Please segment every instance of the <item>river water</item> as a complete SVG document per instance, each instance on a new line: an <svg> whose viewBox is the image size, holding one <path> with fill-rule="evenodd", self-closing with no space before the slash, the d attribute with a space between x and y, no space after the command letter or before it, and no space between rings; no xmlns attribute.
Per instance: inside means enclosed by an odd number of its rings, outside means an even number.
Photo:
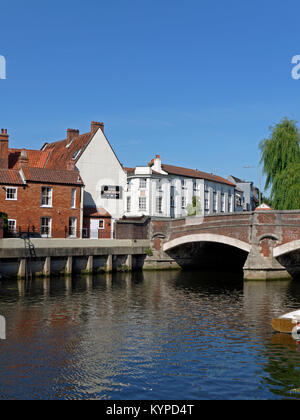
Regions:
<svg viewBox="0 0 300 420"><path fill-rule="evenodd" d="M300 346L288 335L274 334L270 325L271 318L300 307L300 282L244 282L237 276L197 272L180 272L174 271L75 277L71 279L34 280L26 284L15 281L0 282L0 312L7 320L7 339L0 342L0 399L78 399L129 400L270 399L298 398L289 390L300 387Z"/></svg>

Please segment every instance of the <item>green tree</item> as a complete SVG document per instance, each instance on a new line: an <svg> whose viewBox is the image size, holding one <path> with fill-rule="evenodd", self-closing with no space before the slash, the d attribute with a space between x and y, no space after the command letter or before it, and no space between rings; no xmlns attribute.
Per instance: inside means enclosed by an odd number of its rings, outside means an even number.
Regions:
<svg viewBox="0 0 300 420"><path fill-rule="evenodd" d="M189 216L193 216L200 215L201 213L201 205L199 197L193 196L192 200L192 204L188 204L186 208L188 215Z"/></svg>
<svg viewBox="0 0 300 420"><path fill-rule="evenodd" d="M260 143L261 157L261 161L266 178L265 189L271 188L270 198L274 209L296 209L300 208L300 178L299 174L300 162L300 147L299 149L300 135L296 121L285 118L274 127L271 127L271 134L269 138L265 139Z"/></svg>

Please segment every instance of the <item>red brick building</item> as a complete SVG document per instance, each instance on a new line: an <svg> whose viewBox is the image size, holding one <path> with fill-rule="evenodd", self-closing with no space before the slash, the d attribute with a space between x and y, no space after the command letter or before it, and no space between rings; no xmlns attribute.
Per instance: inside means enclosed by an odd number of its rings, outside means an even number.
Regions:
<svg viewBox="0 0 300 420"><path fill-rule="evenodd" d="M81 236L82 218L81 210L83 182L79 173L71 162L66 162L66 167L58 169L54 166L50 169L45 168L49 153L36 150L27 150L9 149L9 137L6 130L2 129L0 135L0 211L8 214L8 234L14 235L20 232L33 232L43 237L63 238L68 237L75 238Z"/></svg>
<svg viewBox="0 0 300 420"><path fill-rule="evenodd" d="M112 223L111 216L105 209L101 208L88 207L84 207L83 224L83 237L88 237L92 239L96 239L111 238L111 228L112 230L111 223Z"/></svg>

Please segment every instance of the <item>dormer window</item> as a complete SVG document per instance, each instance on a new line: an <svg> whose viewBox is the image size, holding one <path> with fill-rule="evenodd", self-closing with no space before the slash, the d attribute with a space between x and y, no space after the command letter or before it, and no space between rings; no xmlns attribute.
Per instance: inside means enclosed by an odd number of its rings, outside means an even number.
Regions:
<svg viewBox="0 0 300 420"><path fill-rule="evenodd" d="M78 150L73 154L72 159L75 160L79 155L81 152L81 150L82 149Z"/></svg>

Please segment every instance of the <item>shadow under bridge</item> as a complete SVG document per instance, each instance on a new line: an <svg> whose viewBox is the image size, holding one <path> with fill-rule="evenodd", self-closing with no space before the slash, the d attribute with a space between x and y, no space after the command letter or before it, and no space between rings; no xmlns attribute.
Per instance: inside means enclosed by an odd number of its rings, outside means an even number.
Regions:
<svg viewBox="0 0 300 420"><path fill-rule="evenodd" d="M179 237L164 243L163 250L183 268L194 268L219 272L242 272L247 258L250 251L250 245L240 240L221 235L207 234L198 234Z"/></svg>

